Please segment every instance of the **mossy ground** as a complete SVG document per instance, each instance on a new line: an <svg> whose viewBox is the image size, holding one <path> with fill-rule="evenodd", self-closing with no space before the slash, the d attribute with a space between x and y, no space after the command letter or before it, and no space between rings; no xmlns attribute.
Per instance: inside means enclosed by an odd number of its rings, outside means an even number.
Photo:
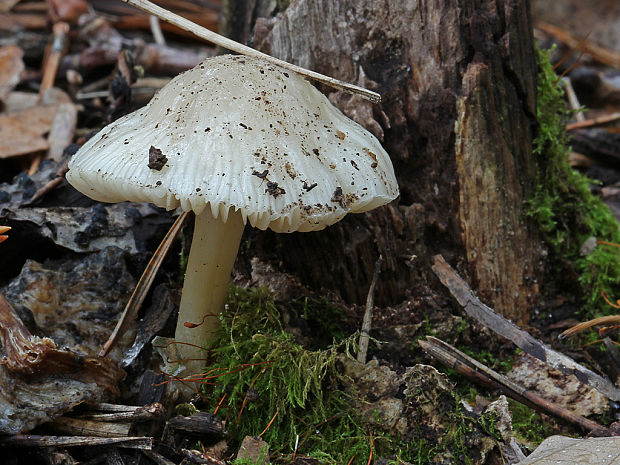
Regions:
<svg viewBox="0 0 620 465"><path fill-rule="evenodd" d="M210 367L209 384L205 385L206 398L212 399L213 407L226 395L217 415L226 419L232 437L231 446L233 451L245 435L260 435L269 445L275 463L288 463L298 443L297 455L312 457L326 464L367 463L372 449L373 457L390 457L394 464L404 461L415 464L433 463L433 457L467 457L468 436L474 429L478 435L482 429L475 418L470 418L463 414L456 396L450 391L444 392L438 415L448 427L439 436L440 440L426 440L435 433L430 426L417 437L404 441L391 432L369 427L354 407L355 401L345 386L352 381L345 379L338 360L341 354L351 357L356 348L357 333L333 341L327 347L315 350L302 347L282 326L282 308L274 302L266 289L247 289L231 287L227 307L222 318L222 327ZM303 300L292 305L309 319L308 326L319 325L319 318L329 303ZM333 315L336 310L332 308L327 312ZM334 325L337 334L341 326Z"/></svg>
<svg viewBox="0 0 620 465"><path fill-rule="evenodd" d="M602 290L612 296L620 295L620 248L600 244L587 256L580 255L580 247L589 237L620 244L618 223L602 200L592 194L590 188L591 180L570 167L567 160L568 146L566 124L571 114L563 99L564 91L551 65L548 52L539 50L538 98L537 103L538 133L534 141L534 151L539 167L539 177L536 192L529 201L529 215L536 219L551 250L551 261L558 276L565 276L567 269L576 273L581 289L580 302L584 318L607 312L610 307L603 301Z"/></svg>
<svg viewBox="0 0 620 465"><path fill-rule="evenodd" d="M228 418L228 429L238 442L246 435L260 435L269 444L271 452L283 458L292 455L298 443L298 453L319 459L325 463L347 463L352 456L367 458L370 452L370 433L363 429L341 386L342 379L336 366L339 353L350 354L355 349L356 333L320 350L309 350L302 347L282 326L280 311L266 289L248 290L232 286L222 321L222 328L211 368L213 374L218 376L208 388L210 398L219 399L227 395L218 414ZM302 311L311 312L308 301L296 304Z"/></svg>
<svg viewBox="0 0 620 465"><path fill-rule="evenodd" d="M512 416L512 424L515 435L520 441L527 445L532 450L540 444L544 439L559 432L549 424L544 422L540 414L529 407L509 398L509 405ZM566 434L564 431L562 434Z"/></svg>

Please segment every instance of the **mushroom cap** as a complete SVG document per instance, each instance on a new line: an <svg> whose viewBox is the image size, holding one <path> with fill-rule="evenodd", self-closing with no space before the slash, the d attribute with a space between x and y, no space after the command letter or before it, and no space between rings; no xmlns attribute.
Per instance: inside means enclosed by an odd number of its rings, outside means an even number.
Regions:
<svg viewBox="0 0 620 465"><path fill-rule="evenodd" d="M319 230L338 221L349 212L363 212L385 204L396 198L399 192L390 158L373 135L341 113L326 97L300 76L262 60L240 56L224 55L205 60L194 68L174 78L144 107L111 123L85 143L70 161L67 179L77 189L91 198L106 202L134 201L149 202L168 209L180 208L200 214L209 204L214 217L226 221L230 207L238 211L255 227L282 232Z"/></svg>

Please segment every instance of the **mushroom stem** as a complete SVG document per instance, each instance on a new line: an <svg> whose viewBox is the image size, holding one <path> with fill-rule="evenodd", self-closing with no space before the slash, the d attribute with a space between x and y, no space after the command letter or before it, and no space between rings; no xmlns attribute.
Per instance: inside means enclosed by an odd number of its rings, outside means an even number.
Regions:
<svg viewBox="0 0 620 465"><path fill-rule="evenodd" d="M231 209L226 222L214 218L208 205L203 212L195 217L195 227L186 270L174 340L182 344L176 344L186 370L180 375L184 378L200 373L206 362L205 349L209 348L213 333L220 327L220 314L225 304L231 272L238 250L245 223L240 212Z"/></svg>

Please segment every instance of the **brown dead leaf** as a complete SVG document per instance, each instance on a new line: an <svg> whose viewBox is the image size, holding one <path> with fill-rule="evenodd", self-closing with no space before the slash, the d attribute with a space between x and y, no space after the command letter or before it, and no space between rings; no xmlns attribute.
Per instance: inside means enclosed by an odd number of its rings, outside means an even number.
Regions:
<svg viewBox="0 0 620 465"><path fill-rule="evenodd" d="M71 103L72 101L70 96L60 89L54 87L45 91L42 101L39 101L39 97L37 93L28 92L14 91L9 95L4 103L5 105L4 111L8 113L26 109L34 107L38 105L54 105L64 103Z"/></svg>
<svg viewBox="0 0 620 465"><path fill-rule="evenodd" d="M9 45L8 46L0 47L0 101L4 101L9 94L18 83L19 83L21 74L24 69L23 56L23 51L19 46Z"/></svg>
<svg viewBox="0 0 620 465"><path fill-rule="evenodd" d="M44 135L48 133L50 129L57 109L57 105L45 105L21 110L6 114L0 114L0 159L22 155L49 149L49 145Z"/></svg>
<svg viewBox="0 0 620 465"><path fill-rule="evenodd" d="M65 148L72 142L77 121L77 107L71 103L63 103L58 106L47 138L49 146L48 158L60 162Z"/></svg>
<svg viewBox="0 0 620 465"><path fill-rule="evenodd" d="M68 95L60 89L52 88L45 92L39 104L37 94L14 91L10 93L5 102L6 113L0 114L0 159L22 155L50 149L50 153L57 155L71 142L75 126L76 109Z"/></svg>

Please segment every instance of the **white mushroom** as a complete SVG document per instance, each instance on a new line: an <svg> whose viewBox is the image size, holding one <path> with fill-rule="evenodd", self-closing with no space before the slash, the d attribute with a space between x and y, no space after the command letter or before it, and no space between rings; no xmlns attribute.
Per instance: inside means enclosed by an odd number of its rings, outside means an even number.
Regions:
<svg viewBox="0 0 620 465"><path fill-rule="evenodd" d="M375 137L344 115L302 77L261 60L240 56L225 55L206 60L194 68L176 77L159 92L147 106L110 124L89 140L74 156L70 163L67 178L72 185L89 197L103 202L145 201L171 210L179 206L185 211L193 210L196 216L194 234L187 267L175 337L178 342L192 344L180 347L183 357L201 359L201 349L209 346L209 333L219 326L219 315L224 304L231 271L246 221L257 228L285 232L319 230L338 221L349 212L363 212L388 203L399 194L391 161ZM195 373L202 367L196 362L188 371Z"/></svg>

